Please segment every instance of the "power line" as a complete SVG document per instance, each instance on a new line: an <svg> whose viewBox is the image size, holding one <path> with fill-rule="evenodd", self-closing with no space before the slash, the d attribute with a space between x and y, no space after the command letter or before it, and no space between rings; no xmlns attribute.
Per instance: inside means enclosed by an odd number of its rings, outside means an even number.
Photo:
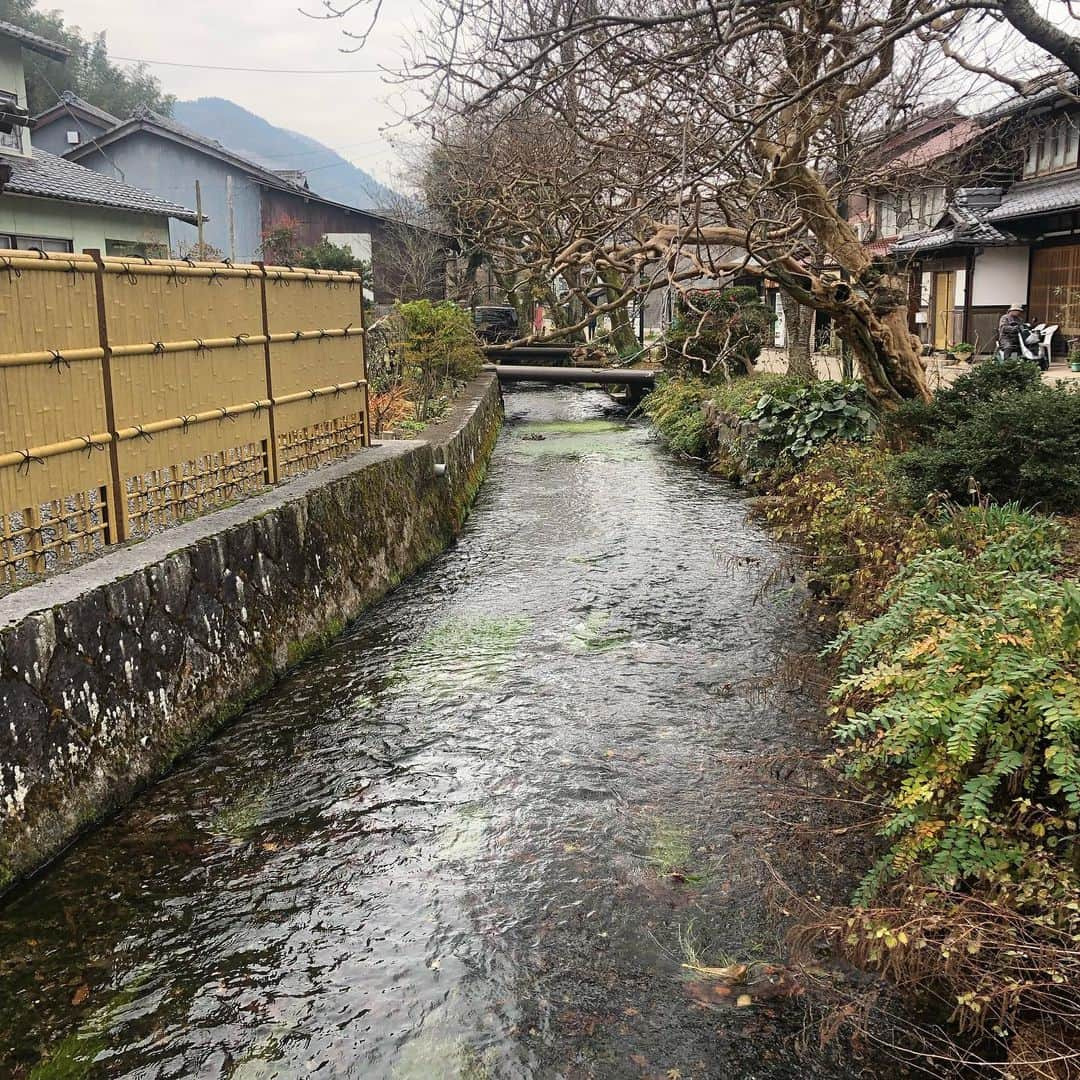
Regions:
<svg viewBox="0 0 1080 1080"><path fill-rule="evenodd" d="M224 66L184 62L180 62L112 55L111 59L141 64L227 72L305 75L375 74L381 74L383 70L378 68L360 69L288 69Z"/></svg>

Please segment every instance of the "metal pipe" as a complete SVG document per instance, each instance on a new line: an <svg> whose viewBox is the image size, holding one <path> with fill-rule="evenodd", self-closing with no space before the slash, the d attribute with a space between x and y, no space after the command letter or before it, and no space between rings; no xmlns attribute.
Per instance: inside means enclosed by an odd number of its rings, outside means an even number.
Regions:
<svg viewBox="0 0 1080 1080"><path fill-rule="evenodd" d="M602 384L653 386L657 373L652 369L612 368L545 367L517 365L501 365L487 364L484 369L494 372L501 382L531 381L558 384L595 383Z"/></svg>

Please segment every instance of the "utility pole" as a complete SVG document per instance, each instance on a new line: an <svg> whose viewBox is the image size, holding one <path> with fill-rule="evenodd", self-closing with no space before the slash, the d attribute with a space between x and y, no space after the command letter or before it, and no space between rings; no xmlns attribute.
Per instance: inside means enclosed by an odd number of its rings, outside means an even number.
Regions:
<svg viewBox="0 0 1080 1080"><path fill-rule="evenodd" d="M195 195L197 219L197 231L198 257L200 260L205 258L204 228L203 217L203 210L201 186L200 180L196 179L195 184Z"/></svg>
<svg viewBox="0 0 1080 1080"><path fill-rule="evenodd" d="M229 256L230 260L235 261L236 255L235 232L234 193L233 175L229 174L226 179L226 197L228 226Z"/></svg>

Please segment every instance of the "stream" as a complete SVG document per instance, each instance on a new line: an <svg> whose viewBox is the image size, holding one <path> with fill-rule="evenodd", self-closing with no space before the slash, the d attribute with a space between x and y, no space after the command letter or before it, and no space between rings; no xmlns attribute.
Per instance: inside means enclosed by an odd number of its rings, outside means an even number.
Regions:
<svg viewBox="0 0 1080 1080"><path fill-rule="evenodd" d="M770 676L785 656L819 647L783 566L786 551L748 518L738 493L665 451L644 423L626 420L599 391L524 388L506 393L507 419L485 484L459 542L354 624L332 647L299 667L223 732L0 907L0 1078L231 1078L648 1078L667 1080L886 1077L886 1071L839 1042L820 1048L805 995L784 974L784 919L769 898L767 860L798 888L841 899L852 887L821 834L806 828L814 804L786 795L783 753L816 748L822 706L810 691Z"/></svg>

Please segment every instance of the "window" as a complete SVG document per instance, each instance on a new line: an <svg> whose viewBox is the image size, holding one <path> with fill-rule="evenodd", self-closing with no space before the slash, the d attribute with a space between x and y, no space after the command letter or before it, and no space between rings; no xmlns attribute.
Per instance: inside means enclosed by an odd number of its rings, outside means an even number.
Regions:
<svg viewBox="0 0 1080 1080"><path fill-rule="evenodd" d="M1023 174L1028 177L1048 174L1076 167L1080 145L1080 118L1069 114L1047 119L1031 137Z"/></svg>
<svg viewBox="0 0 1080 1080"><path fill-rule="evenodd" d="M5 249L24 250L38 249L47 252L73 253L73 244L70 240L22 235L0 234L0 247Z"/></svg>
<svg viewBox="0 0 1080 1080"><path fill-rule="evenodd" d="M105 254L109 256L131 256L163 259L168 257L168 247L165 243L149 241L116 240L105 238Z"/></svg>
<svg viewBox="0 0 1080 1080"><path fill-rule="evenodd" d="M0 148L6 148L21 151L23 146L22 126L15 126L11 132L0 132ZM18 98L15 93L0 90L0 111L4 111L8 108L18 108Z"/></svg>
<svg viewBox="0 0 1080 1080"><path fill-rule="evenodd" d="M67 145L78 146L81 140L79 130L67 130L66 137Z"/></svg>

